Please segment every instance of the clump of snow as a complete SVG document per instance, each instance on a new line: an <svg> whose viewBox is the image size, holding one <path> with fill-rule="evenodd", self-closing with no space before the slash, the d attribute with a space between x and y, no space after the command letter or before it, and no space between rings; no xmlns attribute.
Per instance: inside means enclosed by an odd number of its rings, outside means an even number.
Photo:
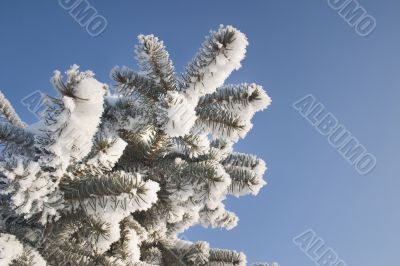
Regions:
<svg viewBox="0 0 400 266"><path fill-rule="evenodd" d="M29 248L29 253L32 259L33 266L46 266L47 264L43 257L34 249L33 248Z"/></svg>
<svg viewBox="0 0 400 266"><path fill-rule="evenodd" d="M57 122L50 125L46 124L42 131L58 132L53 144L47 149L56 156L49 162L45 161L46 165L61 169L62 172L68 167L72 160L79 161L85 157L90 152L93 142L93 138L98 129L103 111L104 96L106 92L106 85L101 83L93 78L93 73L89 71L79 73L78 66L74 65L67 72L67 84L73 87L73 96L67 95L63 95L62 100L65 108L59 116ZM55 84L57 80L61 80L60 72L56 71L52 79Z"/></svg>
<svg viewBox="0 0 400 266"><path fill-rule="evenodd" d="M70 111L68 112L73 112L76 106L74 102L73 98L65 96L65 97L62 98L63 103L65 108L68 110Z"/></svg>
<svg viewBox="0 0 400 266"><path fill-rule="evenodd" d="M256 90L260 93L259 98L260 99L251 102L252 109L253 111L253 115L250 116L253 116L254 114L256 112L261 111L269 107L269 106L272 102L272 99L271 99L263 88L263 87L254 83L251 83L249 87L249 94L251 94Z"/></svg>
<svg viewBox="0 0 400 266"><path fill-rule="evenodd" d="M166 219L168 223L176 223L182 220L185 213L185 206L184 206L177 204L173 204L170 208L172 209L168 212L167 217Z"/></svg>
<svg viewBox="0 0 400 266"><path fill-rule="evenodd" d="M176 201L177 203L180 202L184 202L188 200L189 198L190 197L194 195L193 185L191 184L183 184L185 185L181 185L180 189L173 188L169 191L172 193L170 196L171 199Z"/></svg>
<svg viewBox="0 0 400 266"><path fill-rule="evenodd" d="M168 91L165 101L167 106L164 110L166 112L167 120L164 126L164 130L169 136L174 137L183 136L187 134L193 126L197 118L195 110L195 104L198 104L190 100L181 93L176 91Z"/></svg>
<svg viewBox="0 0 400 266"><path fill-rule="evenodd" d="M122 155L125 148L126 148L127 144L124 140L118 137L118 138L111 137L108 137L101 140L110 143L110 146L103 150L101 150L93 157L86 164L91 165L96 167L101 165L109 169L112 169Z"/></svg>
<svg viewBox="0 0 400 266"><path fill-rule="evenodd" d="M127 244L127 248L130 252L129 261L131 263L139 262L141 253L140 252L140 247L141 243L140 239L135 230L131 229L132 230L129 230L127 237L129 239Z"/></svg>
<svg viewBox="0 0 400 266"><path fill-rule="evenodd" d="M178 156L177 159L176 157L174 161L175 163L175 164L179 165L180 164L184 161L180 158Z"/></svg>
<svg viewBox="0 0 400 266"><path fill-rule="evenodd" d="M23 252L23 245L18 241L14 235L0 233L0 265L7 266L15 259L17 259Z"/></svg>
<svg viewBox="0 0 400 266"><path fill-rule="evenodd" d="M1 168L6 179L2 180L8 185L0 194L11 195L10 199L10 203L18 214L24 215L25 218L29 218L39 212L43 212L41 221L43 224L47 222L47 216L56 216L56 209L47 203L58 201L61 197L61 193L57 193L58 182L51 182L51 177L46 173L41 171L40 165L36 162L29 162L25 164L22 160L18 160L14 169L11 165L1 165L0 170Z"/></svg>

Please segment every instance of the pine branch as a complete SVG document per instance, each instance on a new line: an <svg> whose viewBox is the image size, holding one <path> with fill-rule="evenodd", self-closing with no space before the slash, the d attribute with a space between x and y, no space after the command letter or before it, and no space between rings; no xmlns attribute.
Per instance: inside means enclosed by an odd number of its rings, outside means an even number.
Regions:
<svg viewBox="0 0 400 266"><path fill-rule="evenodd" d="M59 71L55 71L52 80L54 87L63 95L58 99L53 99L52 104L47 107L45 119L38 129L41 133L37 140L36 146L40 152L41 157L39 161L42 167L48 169L65 171L71 163L81 161L90 151L92 147L92 140L98 130L104 108L104 97L107 88L105 84L99 82L93 78L94 74L90 71L79 72L79 66L73 65L67 72L67 77L64 82ZM61 178L62 173L58 172Z"/></svg>
<svg viewBox="0 0 400 266"><path fill-rule="evenodd" d="M67 71L65 80L57 70L51 81L61 96L57 99L49 97L48 105L38 129L33 131L22 129L24 125L0 91L0 113L8 122L0 123L0 142L8 144L1 150L0 175L0 202L0 230L22 241L13 255L13 266L33 266L37 254L42 255L46 261L38 265L121 266L154 266L158 265L185 266L245 266L245 256L235 251L217 249L211 250L206 242L193 242L178 240L179 234L196 224L230 229L236 226L238 219L234 213L226 210L222 202L229 193L238 196L251 193L256 194L265 183L262 177L266 167L263 161L255 156L231 152L233 143L249 131L253 114L266 107L271 101L260 85L253 84L222 85L231 72L239 68L248 44L245 35L231 26L222 26L208 37L194 59L186 68L181 81L176 79L175 70L162 41L152 35L141 35L135 50L141 72L136 73L125 67L112 69L111 75L115 82L116 94L109 92L107 86L97 81L90 71L80 72L76 64ZM35 247L30 253L24 247Z"/></svg>
<svg viewBox="0 0 400 266"><path fill-rule="evenodd" d="M170 161L169 162L164 160L159 162L155 167L159 169L164 175L167 179L168 186L176 185L183 182L187 182L192 184L209 183L210 185L222 182L223 178L218 171L216 166L216 162L211 160L203 160L207 158L203 158L202 157L203 161L197 160L191 161L184 161L180 164L176 164Z"/></svg>
<svg viewBox="0 0 400 266"><path fill-rule="evenodd" d="M228 155L221 163L224 167L227 173L230 175L232 182L228 190L233 194L237 196L245 195L250 193L255 195L259 192L260 188L266 184L262 177L266 169L265 162L253 155L238 153L235 152Z"/></svg>
<svg viewBox="0 0 400 266"><path fill-rule="evenodd" d="M230 153L228 157L224 159L221 163L225 166L232 165L230 166L244 167L253 170L262 163L260 159L253 155L235 152L231 153Z"/></svg>
<svg viewBox="0 0 400 266"><path fill-rule="evenodd" d="M93 244L100 236L107 237L108 231L106 222L100 221L89 216L82 210L64 213L57 223L52 224L47 232L45 240L40 248L45 255L48 262L51 262L51 265L58 265L62 263L74 265L85 265L89 266L96 265L118 265L116 264L108 264L107 258L95 252ZM99 259L105 263L94 263Z"/></svg>
<svg viewBox="0 0 400 266"><path fill-rule="evenodd" d="M162 261L162 254L159 248L153 246L149 246L149 247L144 248L142 253L143 265L137 265L140 266L152 266L161 265Z"/></svg>
<svg viewBox="0 0 400 266"><path fill-rule="evenodd" d="M90 175L79 179L74 179L64 178L60 184L60 188L64 193L64 198L67 200L78 200L80 201L94 197L117 196L123 193L130 194L136 200L140 199L141 195L145 194L147 191L144 185L144 182L140 181L132 174L121 172L116 172L101 176L94 176ZM131 192L135 190L135 194Z"/></svg>
<svg viewBox="0 0 400 266"><path fill-rule="evenodd" d="M184 154L183 155L190 158L195 157L203 153L204 147L201 146L199 142L199 136L197 135L186 135L182 137L176 137L172 138L172 142L175 144L179 151L180 151Z"/></svg>
<svg viewBox="0 0 400 266"><path fill-rule="evenodd" d="M205 242L201 241L194 243L178 239L170 249L169 253L170 252L176 256L180 260L183 265L192 266L207 265L208 260L210 251L209 244Z"/></svg>
<svg viewBox="0 0 400 266"><path fill-rule="evenodd" d="M169 149L171 144L169 140L165 134L157 129L154 125L150 125L143 127L139 132L132 132L125 130L121 130L120 133L121 138L125 140L129 145L126 152L121 158L119 164L120 166L132 163L135 161L139 161L145 164L149 164L159 158L164 156Z"/></svg>
<svg viewBox="0 0 400 266"><path fill-rule="evenodd" d="M219 249L211 249L210 251L209 264L211 266L223 266L221 265L228 266L245 266L246 264L246 258L244 254L240 252L240 253L234 251Z"/></svg>
<svg viewBox="0 0 400 266"><path fill-rule="evenodd" d="M13 125L17 127L22 128L26 127L26 125L20 118L14 109L11 104L6 98L4 94L0 91L0 112L4 117L7 121L8 121Z"/></svg>
<svg viewBox="0 0 400 266"><path fill-rule="evenodd" d="M118 92L126 96L132 95L136 92L143 96L147 99L153 102L158 102L160 97L164 92L163 88L161 87L151 79L145 76L136 73L129 69L125 67L120 68L116 67L111 71L111 76L117 83L116 85Z"/></svg>
<svg viewBox="0 0 400 266"><path fill-rule="evenodd" d="M125 141L136 149L135 153L141 154L144 158L150 149L151 143L155 140L157 132L157 128L153 125L147 125L140 129L136 129L135 131L129 131L125 129L121 129L119 133L120 133L121 138L125 140Z"/></svg>
<svg viewBox="0 0 400 266"><path fill-rule="evenodd" d="M175 77L175 70L171 60L169 59L169 55L165 48L163 42L153 35L138 35L139 42L135 50L138 63L142 70L150 79L155 81L158 86L162 87L166 91L173 91L177 89L177 83Z"/></svg>
<svg viewBox="0 0 400 266"><path fill-rule="evenodd" d="M130 133L137 133L146 130L147 127L157 125L156 117L154 114L155 110L157 107L154 102L144 99L140 97L135 97L126 96L118 98L115 102L115 99L110 99L111 103L106 99L106 106L105 111L102 117L104 122L101 125L101 131L109 132L109 127L113 127L114 131L126 131Z"/></svg>
<svg viewBox="0 0 400 266"><path fill-rule="evenodd" d="M200 224L205 227L209 227L210 226L213 228L225 228L229 230L237 226L239 219L236 215L235 213L226 210L224 205L221 203L217 208L213 209L211 209L206 206L200 211Z"/></svg>
<svg viewBox="0 0 400 266"><path fill-rule="evenodd" d="M197 126L211 132L213 134L217 137L222 136L229 136L237 132L243 131L245 129L246 125L241 121L239 116L227 110L220 108L218 108L207 106L203 107L199 107L196 111L197 111L198 118L196 122L196 126Z"/></svg>
<svg viewBox="0 0 400 266"><path fill-rule="evenodd" d="M199 99L198 107L202 107L208 105L220 106L220 105L233 107L231 106L238 105L245 107L257 101L262 100L262 88L254 84L245 84L233 85L226 85L218 88L214 93L205 95Z"/></svg>
<svg viewBox="0 0 400 266"><path fill-rule="evenodd" d="M211 184L214 184L222 181L223 178L217 170L215 165L214 162L210 161L203 161L205 162L193 163L189 163L185 169L184 168L183 175L187 175L191 177L192 181L197 181L197 182L201 180L206 181Z"/></svg>
<svg viewBox="0 0 400 266"><path fill-rule="evenodd" d="M24 246L24 250L21 256L20 256L16 259L15 259L8 265L11 266L34 266L45 265L45 262L41 255L35 250L32 247L28 246Z"/></svg>
<svg viewBox="0 0 400 266"><path fill-rule="evenodd" d="M149 151L147 152L145 157L148 161L152 162L161 157L164 156L165 152L168 150L170 143L167 137L164 132L159 131L155 136L154 140L151 143Z"/></svg>
<svg viewBox="0 0 400 266"><path fill-rule="evenodd" d="M3 143L10 143L18 145L25 147L31 147L34 145L35 139L34 135L24 129L8 123L0 123L0 142Z"/></svg>
<svg viewBox="0 0 400 266"><path fill-rule="evenodd" d="M9 265L10 266L36 266L35 263L33 255L28 252L29 251L24 250L24 253L18 258L13 260Z"/></svg>
<svg viewBox="0 0 400 266"><path fill-rule="evenodd" d="M137 241L139 244L143 238L144 239L147 233L145 229L135 220L134 220L132 216L129 216L123 220L120 224L121 232L121 236L118 242L113 243L109 251L110 255L111 253L113 257L121 258L120 259L125 262L129 265L133 263L131 259L139 254L133 254L137 251L132 248L131 241Z"/></svg>
<svg viewBox="0 0 400 266"><path fill-rule="evenodd" d="M244 57L246 51L247 41L246 37L238 30L230 26L225 27L221 26L219 30L211 32L211 36L207 37L196 56L186 68L182 78L182 87L187 91L190 96L193 93L202 96L208 93L213 93L217 87L221 86L226 78L228 77L233 70L240 67L240 62Z"/></svg>
<svg viewBox="0 0 400 266"><path fill-rule="evenodd" d="M222 138L214 138L210 143L210 150L212 154L215 154L215 160L219 161L220 162L224 161L232 152L233 150L234 141L230 139Z"/></svg>
<svg viewBox="0 0 400 266"><path fill-rule="evenodd" d="M228 45L233 43L235 39L235 35L234 31L230 30L224 30L221 32L212 32L210 37L208 37L201 47L198 53L191 63L186 67L186 72L183 76L183 79L186 84L193 82L194 77L196 81L201 81L203 78L203 69L211 65L216 63L216 58L219 54L223 54Z"/></svg>
<svg viewBox="0 0 400 266"><path fill-rule="evenodd" d="M60 92L62 96L67 96L76 100L89 100L76 95L78 94L77 87L80 82L85 79L90 78L94 76L93 72L89 71L81 72L80 73L79 68L77 65L73 65L67 72L67 78L65 82L64 82L60 71L55 71L53 77L52 75L51 81L54 87Z"/></svg>
<svg viewBox="0 0 400 266"><path fill-rule="evenodd" d="M229 188L229 192L237 191L237 190L241 191L246 188L247 189L251 191L253 190L253 187L255 187L259 186L261 181L259 179L254 172L250 171L246 169L230 166L229 167L225 167L225 168L227 172L230 176L232 180L232 182Z"/></svg>

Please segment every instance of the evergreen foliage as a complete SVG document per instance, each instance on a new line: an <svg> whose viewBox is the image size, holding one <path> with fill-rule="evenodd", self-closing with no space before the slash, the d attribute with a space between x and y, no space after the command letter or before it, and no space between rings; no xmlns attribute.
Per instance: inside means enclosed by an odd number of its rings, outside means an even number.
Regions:
<svg viewBox="0 0 400 266"><path fill-rule="evenodd" d="M95 79L91 71L81 72L76 64L67 71L65 79L58 70L53 75L52 84L59 93L59 98L52 98L42 119L34 125L26 126L20 119L4 95L0 92L0 112L4 120L0 124L0 141L3 145L0 160L0 265L23 266L62 265L113 266L190 265L241 266L246 264L246 256L240 252L210 248L207 242L192 243L179 238L185 230L196 224L206 227L231 229L237 225L239 217L226 209L223 200L230 194L237 196L251 194L256 195L265 184L263 177L266 167L264 162L256 156L234 152L233 145L251 129L253 115L267 107L271 101L261 86L255 84L223 85L226 78L235 70L239 69L241 60L245 57L247 42L245 35L231 26L222 26L206 39L196 56L187 66L182 76L178 76L162 41L152 35L140 35L136 51L140 73L124 67L115 67L110 74L115 82L113 89Z"/></svg>

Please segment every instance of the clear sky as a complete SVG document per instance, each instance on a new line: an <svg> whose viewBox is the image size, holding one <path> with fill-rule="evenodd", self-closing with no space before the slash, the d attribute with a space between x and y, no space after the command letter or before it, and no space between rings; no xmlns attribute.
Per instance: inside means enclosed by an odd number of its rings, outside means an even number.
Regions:
<svg viewBox="0 0 400 266"><path fill-rule="evenodd" d="M137 35L153 33L163 39L179 73L193 56L210 29L216 29L219 24L230 24L238 28L248 36L250 46L242 68L230 77L229 83L254 82L263 85L273 100L271 108L256 115L252 132L236 146L236 150L255 154L265 159L269 168L264 178L270 183L257 197L229 198L226 203L227 208L237 213L240 218L239 226L231 231L194 228L184 234L188 240L208 240L212 246L243 251L248 255L248 262L278 261L283 266L305 266L315 263L292 242L292 238L310 228L350 266L399 266L400 208L399 142L400 80L400 2L396 0L358 0L378 24L375 30L369 37L361 37L328 4L328 0L180 1L90 1L100 14L106 18L108 25L104 32L95 38L91 36L54 0L31 1L3 0L0 5L0 88L14 104L19 114L29 123L36 120L20 102L21 98L36 90L52 91L49 79L54 69L65 70L74 63L95 72L97 79L112 84L108 73L114 65L125 65L135 68L133 49ZM363 176L339 154L317 130L292 107L293 103L307 94L313 94L377 159L377 166L370 174Z"/></svg>

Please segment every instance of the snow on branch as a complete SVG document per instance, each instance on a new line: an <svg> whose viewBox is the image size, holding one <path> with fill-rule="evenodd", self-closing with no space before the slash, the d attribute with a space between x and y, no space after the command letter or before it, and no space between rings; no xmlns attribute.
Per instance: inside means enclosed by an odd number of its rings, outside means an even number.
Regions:
<svg viewBox="0 0 400 266"><path fill-rule="evenodd" d="M214 266L224 265L241 266L245 266L246 264L246 256L241 252L219 249L211 249L210 252L209 264L207 265Z"/></svg>
<svg viewBox="0 0 400 266"><path fill-rule="evenodd" d="M124 140L118 137L106 136L99 135L94 141L94 152L93 157L92 155L86 163L92 167L104 167L107 169L111 170L115 165L122 155L124 151L127 144Z"/></svg>
<svg viewBox="0 0 400 266"><path fill-rule="evenodd" d="M165 49L163 42L153 35L138 35L139 44L135 48L136 58L144 74L154 81L161 87L166 91L176 90L177 86L177 83L175 75L175 70L172 62L169 58L169 54Z"/></svg>
<svg viewBox="0 0 400 266"><path fill-rule="evenodd" d="M104 252L109 248L111 244L119 239L120 235L120 227L119 223L131 213L149 208L158 200L157 193L160 189L159 184L150 180L144 181L140 173L133 174L120 171L104 176L89 176L79 179L64 179L60 186L64 194L64 198L70 202L76 208L79 206L85 209L86 213L97 220L107 222L108 224L108 233L107 237L100 237L97 241L96 245L100 253Z"/></svg>
<svg viewBox="0 0 400 266"><path fill-rule="evenodd" d="M142 74L138 74L126 67L115 67L111 72L111 76L113 80L117 82L116 86L119 93L126 96L129 96L133 94L138 94L153 102L159 101L160 96L164 94L163 88L153 80Z"/></svg>
<svg viewBox="0 0 400 266"><path fill-rule="evenodd" d="M243 113L243 111L246 111L246 116L251 117L257 112L262 110L268 107L271 103L271 99L266 93L261 86L253 83L250 84L244 83L237 85L225 85L218 88L214 93L206 95L200 98L199 102L197 107L200 108L206 106L219 106L232 109L239 109L239 112Z"/></svg>
<svg viewBox="0 0 400 266"><path fill-rule="evenodd" d="M13 266L18 265L41 266L46 266L46 262L38 252L32 248L28 246L26 246L22 243L13 235L0 233L0 265L5 266L11 265Z"/></svg>
<svg viewBox="0 0 400 266"><path fill-rule="evenodd" d="M23 245L18 241L14 235L0 233L0 264L3 265L7 266L15 259L22 255L23 251Z"/></svg>
<svg viewBox="0 0 400 266"><path fill-rule="evenodd" d="M178 239L173 244L170 253L177 254L175 257L181 261L174 264L197 265L207 265L208 259L210 255L210 248L208 242L201 241L194 243L187 241ZM179 254L184 254L183 256ZM172 264L174 262L169 262Z"/></svg>
<svg viewBox="0 0 400 266"><path fill-rule="evenodd" d="M240 62L245 57L246 49L248 42L246 37L243 33L231 26L225 26L221 25L218 31L212 31L211 36L206 39L195 58L193 60L186 68L186 72L183 76L185 93L190 97L200 97L206 94L213 93L215 89L223 85L226 78L230 75L232 71L240 68L241 66Z"/></svg>
<svg viewBox="0 0 400 266"><path fill-rule="evenodd" d="M182 92L173 91L168 93L165 99L165 107L166 119L164 130L169 136L176 137L187 135L196 122L196 113L195 109L200 98L205 95L213 92L224 83L233 70L239 69L241 60L245 57L247 42L246 36L238 30L230 26L221 26L218 31L212 31L211 34L202 45L198 53L193 60L187 67L183 75L182 88Z"/></svg>
<svg viewBox="0 0 400 266"><path fill-rule="evenodd" d="M264 109L270 105L271 100L262 87L253 83L251 84L244 83L239 85L229 85L220 87L213 93L201 97L196 110L198 117L196 124L205 131L213 134L213 136L217 138L222 137L227 138L235 142L240 138L244 138L252 127L251 120L255 113Z"/></svg>
<svg viewBox="0 0 400 266"><path fill-rule="evenodd" d="M239 219L234 213L226 210L224 204L220 203L217 208L213 209L210 209L206 207L202 210L200 212L200 224L205 227L209 227L210 226L213 228L225 228L229 230L232 229L237 226Z"/></svg>
<svg viewBox="0 0 400 266"><path fill-rule="evenodd" d="M42 133L42 137L46 140L39 147L39 149L45 150L45 154L50 154L50 156L42 156L41 163L64 172L72 161L81 161L90 151L93 144L93 139L98 129L103 111L104 96L106 92L106 85L99 82L93 78L94 74L90 71L80 72L77 65L73 65L67 72L67 78L64 83L60 71L55 71L52 82L55 87L61 94L61 98L59 103L60 109L56 115L44 121L37 131Z"/></svg>
<svg viewBox="0 0 400 266"><path fill-rule="evenodd" d="M136 53L141 71L137 73L125 67L112 69L111 76L116 82L115 90L108 90L106 86L95 79L91 71L81 72L75 64L66 73L66 79L57 70L51 80L59 94L58 98L47 97L43 120L25 129L8 102L0 92L0 110L7 121L0 123L0 141L6 144L0 154L0 217L1 231L8 234L0 234L0 265L61 265L154 266L159 265L246 266L246 257L240 252L210 248L207 242L194 243L178 239L181 233L197 224L207 227L233 229L240 219L232 212L226 210L223 202L230 193L236 196L251 194L256 195L266 183L262 178L266 168L264 161L252 155L233 152L233 145L252 128L251 120L255 113L266 108L272 101L259 84L245 83L237 85L224 85L224 81L240 64L246 53L247 40L244 34L231 26L222 26L208 37L193 60L187 67L181 81L176 79L173 65L162 41L152 35L140 35ZM24 239L27 233L34 232L28 239Z"/></svg>
<svg viewBox="0 0 400 266"><path fill-rule="evenodd" d="M26 125L20 118L14 109L11 104L6 98L4 94L0 91L0 112L4 117L4 118L12 124L17 127L22 128L26 127Z"/></svg>
<svg viewBox="0 0 400 266"><path fill-rule="evenodd" d="M267 184L263 179L263 176L267 168L265 162L253 155L233 152L226 159L221 162L224 167L226 171L230 176L232 182L229 188L229 192L238 197L244 195L250 194L257 195L261 188Z"/></svg>
<svg viewBox="0 0 400 266"><path fill-rule="evenodd" d="M21 157L19 159L1 163L0 168L2 172L2 176L0 180L3 184L3 189L0 194L9 196L9 203L11 208L19 215L23 215L27 219L41 212L40 222L44 225L47 221L48 215L49 217L57 216L57 210L60 206L59 201L61 197L57 189L58 183L53 181L49 175L49 173L43 172L37 162L31 162L23 161Z"/></svg>

